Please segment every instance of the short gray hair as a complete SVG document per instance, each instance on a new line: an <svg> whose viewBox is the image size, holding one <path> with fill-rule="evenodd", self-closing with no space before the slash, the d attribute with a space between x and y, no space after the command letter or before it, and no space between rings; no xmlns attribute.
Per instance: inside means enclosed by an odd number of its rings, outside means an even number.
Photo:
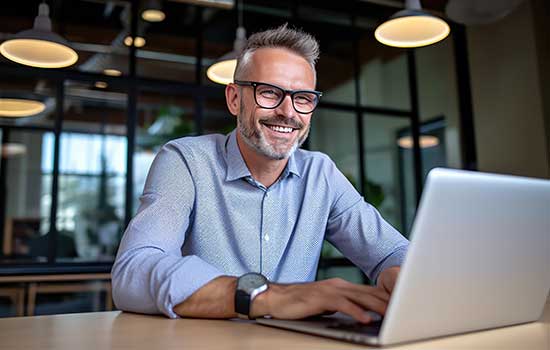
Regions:
<svg viewBox="0 0 550 350"><path fill-rule="evenodd" d="M281 48L286 49L304 58L310 65L316 77L315 65L319 55L319 44L313 36L298 29L288 28L288 24L286 23L276 28L270 29L251 35L247 41L246 45L240 54L237 59L237 64L234 75L234 79L240 79L246 74L249 68L252 55L256 50L263 48Z"/></svg>

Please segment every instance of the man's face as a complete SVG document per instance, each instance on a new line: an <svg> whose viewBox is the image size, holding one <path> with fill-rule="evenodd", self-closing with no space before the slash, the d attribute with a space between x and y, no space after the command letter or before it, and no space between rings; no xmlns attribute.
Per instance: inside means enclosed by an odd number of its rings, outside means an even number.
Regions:
<svg viewBox="0 0 550 350"><path fill-rule="evenodd" d="M244 86L241 88L240 104L241 108L237 118L237 127L240 135L245 143L260 154L271 159L281 160L289 157L296 149L302 145L309 133L311 113L307 114L299 114L293 107L290 95L285 96L283 101L276 109L265 109L257 105L254 98L254 87ZM313 70L305 59L284 49L264 48L256 51L251 57L250 68L243 80L272 84L288 90L315 90L315 78Z"/></svg>

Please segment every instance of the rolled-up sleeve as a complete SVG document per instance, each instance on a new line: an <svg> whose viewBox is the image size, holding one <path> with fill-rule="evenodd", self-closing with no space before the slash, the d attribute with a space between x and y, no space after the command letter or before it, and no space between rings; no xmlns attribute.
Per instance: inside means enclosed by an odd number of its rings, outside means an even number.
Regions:
<svg viewBox="0 0 550 350"><path fill-rule="evenodd" d="M181 249L184 244L192 213L195 194L195 186L187 165L186 159L178 148L168 142L160 151L153 162L146 181L143 194L140 198L140 205L137 213L128 226L122 239L112 270L113 301L120 310L143 313L162 313L172 318L178 317L172 309L206 284L223 273L210 264L194 255L182 256Z"/></svg>
<svg viewBox="0 0 550 350"><path fill-rule="evenodd" d="M374 207L365 201L340 171L334 165L329 175L336 192L327 225L326 239L338 248L345 256L362 270L371 280L375 280L381 271L392 266L400 266L403 262L408 249L409 241L387 222L382 217Z"/></svg>

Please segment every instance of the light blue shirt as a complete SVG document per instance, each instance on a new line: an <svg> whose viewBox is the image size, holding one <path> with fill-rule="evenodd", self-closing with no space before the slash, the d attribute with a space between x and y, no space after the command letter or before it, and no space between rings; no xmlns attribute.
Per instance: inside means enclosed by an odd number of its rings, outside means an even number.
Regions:
<svg viewBox="0 0 550 350"><path fill-rule="evenodd" d="M260 272L273 282L286 283L314 281L324 237L373 280L387 267L401 265L409 242L382 218L376 209L366 202L327 156L319 152L297 150L289 159L287 166L277 182L268 188L253 179L242 157L234 131L227 136L213 135L180 138L167 143L156 156L148 175L138 211L124 233L112 271L113 298L117 307L123 310L144 313L163 313L172 318L176 318L173 308L214 278L224 275L239 276L248 272Z"/></svg>

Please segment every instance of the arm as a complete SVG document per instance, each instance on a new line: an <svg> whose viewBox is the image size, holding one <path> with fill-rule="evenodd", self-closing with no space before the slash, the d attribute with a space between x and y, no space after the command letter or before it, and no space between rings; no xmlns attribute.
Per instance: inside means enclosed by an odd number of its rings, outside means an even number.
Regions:
<svg viewBox="0 0 550 350"><path fill-rule="evenodd" d="M334 166L329 174L336 193L327 225L326 239L336 246L342 253L356 265L372 280L376 280L383 271L389 268L399 266L403 263L409 244L408 240L387 222L382 217L374 207L365 201L339 170Z"/></svg>
<svg viewBox="0 0 550 350"><path fill-rule="evenodd" d="M160 151L152 165L148 175L138 212L129 225L124 234L112 271L113 297L116 306L122 310L143 313L163 313L172 318L178 317L172 308L187 298L200 288L222 274L219 270L196 256L182 256L181 252L194 202L194 184L183 156L175 145L169 143Z"/></svg>
<svg viewBox="0 0 550 350"><path fill-rule="evenodd" d="M371 310L384 315L399 269L396 265L400 264L408 243L400 234L383 221L376 210L366 203L352 187L340 187L350 192L337 195L332 215L329 220L328 232L329 238L345 247L350 255L357 254L355 261L360 263L364 271L368 271L371 277L378 277L378 287L353 284L340 279L333 279L309 283L289 284L271 284L268 290L257 297L251 305L251 316L256 317L267 315L282 319L296 319L331 312L341 311L361 322L370 322L370 316L364 311ZM228 277L220 277L202 288L174 309L180 316L233 318L237 316L234 310L234 297L237 279ZM344 185L349 184L343 175L339 173L331 177L344 181ZM349 225L355 225L363 231L358 233L358 229L350 230ZM390 240L388 249L383 249L385 240ZM365 256L365 250L370 253Z"/></svg>
<svg viewBox="0 0 550 350"><path fill-rule="evenodd" d="M332 279L317 282L294 284L271 284L266 292L261 294L253 301L251 309L251 316L256 317L268 315L281 319L297 319L329 312L343 312L364 323L371 322L371 317L364 311L372 310L381 314L385 313L389 296L383 289L369 286L358 285L339 279ZM234 297L237 281L235 277L224 277L217 278L198 290L191 296L173 309L180 316L203 318L237 318L234 308Z"/></svg>
<svg viewBox="0 0 550 350"><path fill-rule="evenodd" d="M174 312L183 317L210 318L233 318L237 317L234 308L234 297L237 284L237 277L222 276L213 280L198 290L183 302L174 307Z"/></svg>
<svg viewBox="0 0 550 350"><path fill-rule="evenodd" d="M142 203L138 212L125 233L113 270L113 296L118 307L125 310L140 312L163 312L171 317L184 316L210 318L235 318L234 299L237 278L224 276L213 267L195 256L180 256L194 199L193 182L182 156L172 147L164 147L153 164L141 199ZM370 322L364 310L373 310L384 315L389 296L383 289L373 287L357 285L338 279L317 282L285 285L272 284L268 290L255 299L252 305L252 316L270 315L277 318L295 319L327 312L342 311L363 322Z"/></svg>

